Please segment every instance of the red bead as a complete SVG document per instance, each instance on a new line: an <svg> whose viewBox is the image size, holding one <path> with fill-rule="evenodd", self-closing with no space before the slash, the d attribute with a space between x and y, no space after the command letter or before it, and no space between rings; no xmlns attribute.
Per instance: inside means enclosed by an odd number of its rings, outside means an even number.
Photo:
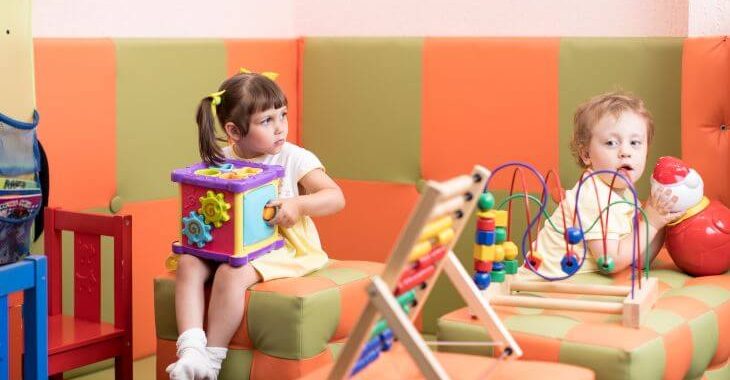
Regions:
<svg viewBox="0 0 730 380"><path fill-rule="evenodd" d="M477 221L477 230L486 231L494 231L496 227L494 218L478 218Z"/></svg>

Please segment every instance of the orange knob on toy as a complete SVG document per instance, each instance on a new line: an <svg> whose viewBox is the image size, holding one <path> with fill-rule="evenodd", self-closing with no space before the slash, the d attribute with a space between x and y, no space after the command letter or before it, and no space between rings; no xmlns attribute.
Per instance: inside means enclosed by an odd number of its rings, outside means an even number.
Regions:
<svg viewBox="0 0 730 380"><path fill-rule="evenodd" d="M265 221L268 221L272 220L275 216L277 211L275 206L265 206L262 213L262 216Z"/></svg>

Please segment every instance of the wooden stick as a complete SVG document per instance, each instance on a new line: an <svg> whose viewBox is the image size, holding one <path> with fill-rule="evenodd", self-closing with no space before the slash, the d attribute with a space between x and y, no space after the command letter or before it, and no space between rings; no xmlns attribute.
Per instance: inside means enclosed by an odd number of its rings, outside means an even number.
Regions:
<svg viewBox="0 0 730 380"><path fill-rule="evenodd" d="M471 182L471 186L466 191L470 192L473 196L471 200L465 203L462 210L464 217L455 220L452 227L454 231L454 239L445 246L450 251L460 236L466 223L469 219L468 217L473 212L485 183L489 177L490 173L487 169L477 165L475 166L471 175L461 177L468 178ZM411 311L410 315L413 321L418 315L442 270L444 263L447 261L445 257L437 264L435 273L427 283L427 286L419 293L419 302ZM443 194L443 187L436 183L428 183L427 188L429 189L433 188L438 194ZM475 183L474 177L478 176L482 179ZM470 283L474 284L472 279L467 276ZM438 198L443 200L443 197Z"/></svg>
<svg viewBox="0 0 730 380"><path fill-rule="evenodd" d="M471 278L465 270L454 253L450 251L444 260L445 262L443 267L445 272L455 287L467 304L469 308L486 327L492 339L503 342L506 345L504 350L509 352L508 358L519 358L523 354L521 348L511 335L487 301L481 297L478 289Z"/></svg>
<svg viewBox="0 0 730 380"><path fill-rule="evenodd" d="M429 217L429 219L434 220L444 215L450 214L460 209L464 206L465 202L465 197L460 194L444 201L436 206Z"/></svg>
<svg viewBox="0 0 730 380"><path fill-rule="evenodd" d="M460 195L470 189L474 183L474 178L469 175L463 175L452 179L445 182L439 183L429 181L429 185L433 186L438 187L439 191L442 195L442 199L446 198L450 198L454 196ZM476 196L479 194L474 194L472 195Z"/></svg>
<svg viewBox="0 0 730 380"><path fill-rule="evenodd" d="M614 296L624 297L630 293L630 286L624 286L601 285L579 284L575 284L555 282L525 281L513 281L510 286L510 290L519 291L544 292L593 295Z"/></svg>
<svg viewBox="0 0 730 380"><path fill-rule="evenodd" d="M340 355L328 377L328 380L339 380L348 378L353 366L359 355L361 348L369 337L372 330L373 323L378 315L376 307L372 303L368 302L363 312L344 346Z"/></svg>
<svg viewBox="0 0 730 380"><path fill-rule="evenodd" d="M568 299L543 298L539 297L520 296L511 295L509 296L495 296L491 298L489 302L494 305L522 307L546 309L608 313L609 314L622 314L623 308L623 304L614 302L608 302Z"/></svg>

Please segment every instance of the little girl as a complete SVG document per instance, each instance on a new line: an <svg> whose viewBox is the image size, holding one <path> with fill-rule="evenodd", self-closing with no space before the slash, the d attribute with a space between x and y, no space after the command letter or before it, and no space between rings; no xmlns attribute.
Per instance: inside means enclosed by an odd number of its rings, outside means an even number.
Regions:
<svg viewBox="0 0 730 380"><path fill-rule="evenodd" d="M273 80L264 75L245 72L233 76L224 81L217 92L201 100L197 113L197 123L199 127L199 147L201 158L210 165L218 164L227 158L281 166L285 167L285 176L280 183L279 198L269 203L279 209L270 223L279 225L287 243L285 247L271 252L239 268L206 261L191 255L180 255L175 293L178 330L182 332L177 341L177 361L166 368L172 379L216 379L227 353L227 346L243 318L245 290L255 283L280 278L301 276L323 267L329 259L321 247L317 231L310 216L322 216L335 213L344 207L345 201L340 188L325 172L322 164L313 153L286 141L288 131L287 110L287 98ZM212 276L213 280L208 311L207 337L203 329L204 297L204 284ZM216 135L216 119L226 136L229 145L221 150Z"/></svg>

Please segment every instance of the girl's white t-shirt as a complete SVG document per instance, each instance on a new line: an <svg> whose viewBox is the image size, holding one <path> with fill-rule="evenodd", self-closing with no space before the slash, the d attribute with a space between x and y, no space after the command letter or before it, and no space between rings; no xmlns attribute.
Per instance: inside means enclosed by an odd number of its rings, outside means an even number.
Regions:
<svg viewBox="0 0 730 380"><path fill-rule="evenodd" d="M279 228L280 233L285 239L286 243L284 247L270 252L251 262L264 281L282 278L303 276L325 266L328 261L328 256L322 248L317 229L312 220L309 216L304 216L291 228ZM284 167L285 173L280 184L279 193L279 198L291 198L299 195L297 184L301 178L313 170L324 168L319 159L311 152L294 144L286 142L278 154L270 155L265 155L251 159L243 159L235 154L231 146L225 147L223 153L226 158L273 165L280 165Z"/></svg>
<svg viewBox="0 0 730 380"><path fill-rule="evenodd" d="M313 170L318 169L324 169L324 167L319 159L311 152L303 148L289 142L285 142L280 152L273 155L264 155L249 159L244 159L236 155L232 146L223 147L223 153L226 158L265 164L270 165L279 165L284 167L285 171L279 190L279 198L289 198L299 196L298 183L300 179Z"/></svg>

